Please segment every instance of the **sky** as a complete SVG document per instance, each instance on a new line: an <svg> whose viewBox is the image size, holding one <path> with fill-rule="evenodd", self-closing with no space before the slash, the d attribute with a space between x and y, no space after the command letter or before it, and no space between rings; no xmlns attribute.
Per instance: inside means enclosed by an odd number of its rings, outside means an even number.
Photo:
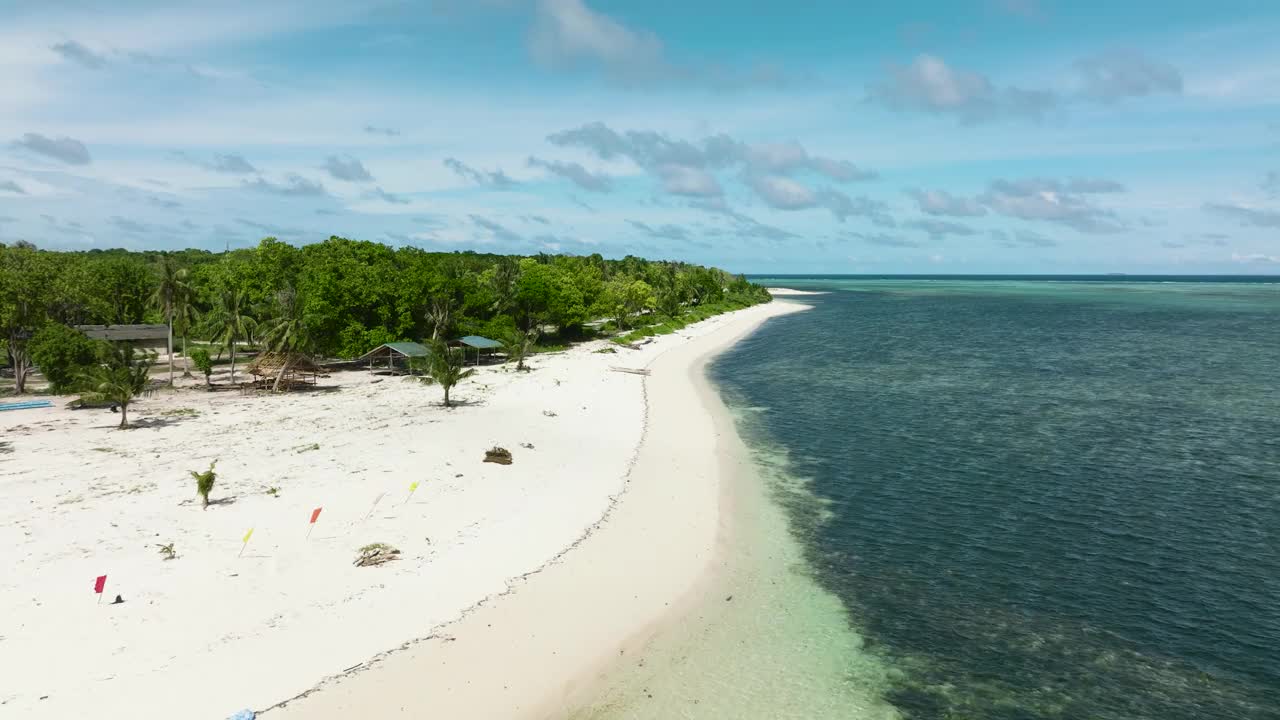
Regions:
<svg viewBox="0 0 1280 720"><path fill-rule="evenodd" d="M248 248L267 235L301 245L334 235L435 250L623 255L685 260L753 273L1280 273L1280 4L1268 1L923 0L782 2L567 0L269 0L180 3L0 0L0 243L26 240L48 249Z"/></svg>

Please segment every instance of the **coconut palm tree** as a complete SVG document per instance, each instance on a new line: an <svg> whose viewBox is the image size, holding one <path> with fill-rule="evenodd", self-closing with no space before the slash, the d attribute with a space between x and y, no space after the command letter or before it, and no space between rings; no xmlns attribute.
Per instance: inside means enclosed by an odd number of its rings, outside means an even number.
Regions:
<svg viewBox="0 0 1280 720"><path fill-rule="evenodd" d="M83 373L80 382L82 399L92 402L111 402L118 405L121 417L120 430L128 427L127 410L134 399L145 392L149 381L149 374L156 357L154 352L137 353L130 344L118 344L109 350L104 363L96 365Z"/></svg>
<svg viewBox="0 0 1280 720"><path fill-rule="evenodd" d="M194 377L190 371L191 358L187 349L188 336L199 324L201 317L198 309L193 301L193 293L188 291L179 296L174 308L173 322L175 331L180 336L184 361L183 378L189 378Z"/></svg>
<svg viewBox="0 0 1280 720"><path fill-rule="evenodd" d="M225 289L217 297L213 307L205 316L205 326L209 331L213 341L226 347L230 354L230 383L235 384L235 343L249 336L256 327L256 321L248 313L243 293L239 290Z"/></svg>
<svg viewBox="0 0 1280 720"><path fill-rule="evenodd" d="M169 385L172 386L174 382L173 338L175 317L179 305L187 301L190 291L188 283L188 270L178 267L177 262L171 256L162 256L158 264L159 278L149 302L161 311L165 318L168 326L169 372Z"/></svg>
<svg viewBox="0 0 1280 720"><path fill-rule="evenodd" d="M311 348L313 339L309 327L304 318L301 304L298 299L296 291L289 285L276 294L274 316L266 323L262 339L268 350L281 356L282 361L273 386L273 391L278 391L281 380L286 373L295 354L308 352Z"/></svg>
<svg viewBox="0 0 1280 720"><path fill-rule="evenodd" d="M515 359L517 363L516 371L522 371L526 369L524 363L525 359L531 351L540 334L540 328L535 324L529 331L522 331L514 328L506 334L503 340L508 359Z"/></svg>
<svg viewBox="0 0 1280 720"><path fill-rule="evenodd" d="M443 406L451 408L450 390L461 381L475 374L474 368L468 369L464 368L464 360L461 353L456 352L441 340L433 340L430 344L430 354L425 358L415 358L413 362L428 375L424 381L437 383L442 387L444 395Z"/></svg>

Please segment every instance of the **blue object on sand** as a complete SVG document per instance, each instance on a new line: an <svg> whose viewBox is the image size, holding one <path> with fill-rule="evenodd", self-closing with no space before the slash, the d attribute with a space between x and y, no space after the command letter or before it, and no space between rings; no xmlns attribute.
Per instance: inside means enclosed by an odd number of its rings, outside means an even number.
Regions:
<svg viewBox="0 0 1280 720"><path fill-rule="evenodd" d="M247 709L238 712L231 716L228 720L254 720L255 716L254 711Z"/></svg>
<svg viewBox="0 0 1280 720"><path fill-rule="evenodd" d="M48 407L52 407L51 401L45 400L40 400L36 401L28 401L9 403L0 403L0 411L26 409Z"/></svg>

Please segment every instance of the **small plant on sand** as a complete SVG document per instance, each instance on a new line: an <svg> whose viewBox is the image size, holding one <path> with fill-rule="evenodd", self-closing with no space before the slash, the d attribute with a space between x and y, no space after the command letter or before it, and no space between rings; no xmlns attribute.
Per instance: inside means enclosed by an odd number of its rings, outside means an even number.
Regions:
<svg viewBox="0 0 1280 720"><path fill-rule="evenodd" d="M267 488L268 489L264 492L268 495L272 497L279 497L280 487L272 486Z"/></svg>
<svg viewBox="0 0 1280 720"><path fill-rule="evenodd" d="M111 402L119 408L121 419L119 428L124 429L128 427L128 409L134 400L146 392L149 382L149 373L156 356L154 352L136 353L131 345L125 344L107 349L104 353L103 364L96 365L82 373L79 379L82 390L81 399L87 402Z"/></svg>
<svg viewBox="0 0 1280 720"><path fill-rule="evenodd" d="M526 358L531 352L540 335L540 330L536 326L527 331L523 331L513 328L505 336L503 342L506 353L509 360L513 359L517 361L516 371L528 370L524 364Z"/></svg>
<svg viewBox="0 0 1280 720"><path fill-rule="evenodd" d="M443 403L445 407L451 408L450 389L475 374L474 368L464 368L464 359L462 353L456 351L441 340L432 341L429 355L424 358L415 358L411 361L417 369L424 371L427 376L422 380L429 384L434 383L440 385L444 392Z"/></svg>
<svg viewBox="0 0 1280 720"><path fill-rule="evenodd" d="M157 548L162 556L163 560L171 560L176 558L175 543L171 542L167 544L157 544Z"/></svg>
<svg viewBox="0 0 1280 720"><path fill-rule="evenodd" d="M212 359L207 349L203 348L197 348L190 353L190 358L200 372L204 375L206 382L206 387L211 387Z"/></svg>
<svg viewBox="0 0 1280 720"><path fill-rule="evenodd" d="M354 565L359 567L374 566L380 565L395 559L400 554L399 550L385 543L372 543L359 549Z"/></svg>
<svg viewBox="0 0 1280 720"><path fill-rule="evenodd" d="M216 458L210 465L208 470L204 472L189 471L191 476L197 481L197 492L202 500L202 509L207 509L209 502L209 494L212 490L214 486L216 478L215 468L217 461Z"/></svg>

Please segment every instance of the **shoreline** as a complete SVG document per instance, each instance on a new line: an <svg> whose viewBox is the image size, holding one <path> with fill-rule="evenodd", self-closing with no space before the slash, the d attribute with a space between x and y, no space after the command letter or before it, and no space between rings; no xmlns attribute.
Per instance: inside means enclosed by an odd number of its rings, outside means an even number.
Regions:
<svg viewBox="0 0 1280 720"><path fill-rule="evenodd" d="M379 667L407 647L454 646L459 619L500 603L591 536L627 489L627 474L646 430L644 378L615 368L637 368L733 326L746 327L787 308L772 303L714 317L628 350L600 340L531 359L532 372L487 365L453 392L464 405L451 411L440 406L440 390L407 378L376 375L363 370L334 371L317 391L267 396L207 391L194 379L146 398L129 410L134 429L117 431L118 416L103 410L73 411L61 405L0 415L0 540L14 551L9 573L0 578L0 610L11 622L0 638L0 661L14 670L0 695L0 708L32 718L103 716L223 718L243 708L268 708L311 691L321 679ZM356 549L375 541L401 549L396 561L373 569L352 566ZM204 468L218 459L214 503L202 512L187 471ZM502 444L516 455L512 468L481 462L486 448ZM479 657L469 671L456 674L459 684L492 678ZM510 629L511 637L540 630L541 617ZM106 574L105 602L96 603L94 577ZM168 562L156 548L172 543L177 557ZM324 509L312 534L307 521L317 507ZM671 421L679 429L698 413Z"/></svg>
<svg viewBox="0 0 1280 720"><path fill-rule="evenodd" d="M645 432L636 450L624 493L589 533L552 561L514 582L508 592L486 600L433 637L381 657L374 666L330 679L263 714L268 718L346 718L353 711L376 717L428 713L445 717L545 718L563 716L601 692L621 660L640 651L654 636L695 607L715 585L732 523L733 477L751 463L718 394L705 374L707 363L770 318L807 309L804 305L776 302L736 312L716 329L664 350L645 364L654 373L644 381Z"/></svg>

